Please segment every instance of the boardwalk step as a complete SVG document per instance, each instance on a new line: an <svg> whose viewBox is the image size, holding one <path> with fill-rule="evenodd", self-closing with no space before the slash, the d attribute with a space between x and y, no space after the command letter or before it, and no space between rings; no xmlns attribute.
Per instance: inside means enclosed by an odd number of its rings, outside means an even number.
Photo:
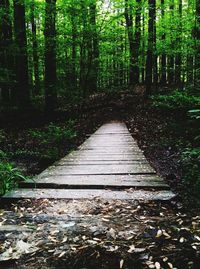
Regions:
<svg viewBox="0 0 200 269"><path fill-rule="evenodd" d="M5 195L4 199L16 200L17 199L39 199L43 198L50 199L90 199L99 198L106 199L110 199L141 200L168 200L173 199L175 195L171 191L165 190L154 191L152 190L142 190L120 191L106 190L94 189L90 190L86 189L81 189L77 190L71 189L70 190L62 189L19 189Z"/></svg>

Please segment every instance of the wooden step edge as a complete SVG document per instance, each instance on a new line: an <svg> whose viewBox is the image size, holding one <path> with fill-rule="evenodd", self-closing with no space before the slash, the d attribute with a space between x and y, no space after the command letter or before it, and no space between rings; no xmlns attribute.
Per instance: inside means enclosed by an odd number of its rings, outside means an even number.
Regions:
<svg viewBox="0 0 200 269"><path fill-rule="evenodd" d="M168 190L170 189L169 185L163 182L163 184L161 181L160 185L153 185L153 181L152 184L147 185L143 184L134 185L134 181L132 184L128 185L120 185L120 183L115 185L107 184L99 185L101 184L72 184L62 183L42 182L22 182L19 184L19 188L36 189L84 189L102 189L121 190L133 188L134 189L149 189L164 190Z"/></svg>
<svg viewBox="0 0 200 269"><path fill-rule="evenodd" d="M92 189L74 189L72 190L60 189L17 189L8 193L1 198L1 204L5 203L14 202L24 199L54 199L58 200L62 199L73 200L85 200L85 199L89 200L93 199L116 200L128 200L151 201L170 201L176 197L176 194L169 190L129 190L117 191L96 189L90 190Z"/></svg>

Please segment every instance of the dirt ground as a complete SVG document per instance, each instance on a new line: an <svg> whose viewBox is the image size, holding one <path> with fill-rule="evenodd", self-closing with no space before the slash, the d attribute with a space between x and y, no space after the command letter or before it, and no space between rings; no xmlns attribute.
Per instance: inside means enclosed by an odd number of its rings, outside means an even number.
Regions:
<svg viewBox="0 0 200 269"><path fill-rule="evenodd" d="M117 200L111 201L103 200L97 198L94 200L48 200L46 199L34 201L27 200L14 205L7 209L1 210L0 220L1 260L0 264L2 269L13 268L47 269L54 268L88 268L86 269L99 268L107 269L116 268L127 268L127 269L138 268L199 268L200 256L200 216L191 211L186 211L178 201L172 201L167 203L151 202L146 203L138 201L123 201Z"/></svg>

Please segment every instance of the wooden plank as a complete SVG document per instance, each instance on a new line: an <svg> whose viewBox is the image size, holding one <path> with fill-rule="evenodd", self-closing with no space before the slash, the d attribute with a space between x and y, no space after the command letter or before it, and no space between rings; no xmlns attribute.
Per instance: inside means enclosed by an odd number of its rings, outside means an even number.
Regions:
<svg viewBox="0 0 200 269"><path fill-rule="evenodd" d="M148 164L147 160L131 160L133 161L125 160L97 160L89 159L91 160L79 159L74 159L72 160L61 160L55 164L60 166L60 165L64 166L73 165L77 166L78 165L119 165L125 165L144 164Z"/></svg>
<svg viewBox="0 0 200 269"><path fill-rule="evenodd" d="M76 175L68 176L70 175L63 176L59 176L39 177L35 183L32 181L20 185L20 187L32 187L36 186L37 187L60 188L74 188L87 187L88 189L93 188L97 188L112 187L122 188L127 187L131 187L135 188L136 187L145 188L149 187L160 188L169 188L169 186L158 177L153 175L149 176L142 176L138 175L130 176L131 175L123 176L116 176L111 175L107 176L99 175L90 175L80 176Z"/></svg>
<svg viewBox="0 0 200 269"><path fill-rule="evenodd" d="M122 181L120 182L127 181L132 181L130 182L137 181L154 181L163 182L163 181L158 175L154 174L143 174L129 175L131 174L125 175L81 175L65 175L53 176L49 175L49 177L43 177L41 172L35 179L38 181L36 182L48 182L48 180L52 180L54 179L57 183L57 179L60 178L64 180L71 180L75 181L77 179L84 181L91 180L93 179L95 182L95 180L99 182L104 181L110 179L108 180Z"/></svg>
<svg viewBox="0 0 200 269"><path fill-rule="evenodd" d="M58 177L57 183L54 179L54 177L52 177L52 181L46 182L45 183L41 182L22 182L19 184L19 188L32 188L59 189L77 189L77 191L80 189L106 189L121 190L129 188L138 189L147 189L152 188L156 190L166 190L170 189L168 184L164 183L165 182L149 181L145 181L125 182L111 182L107 180L103 182L98 183L92 180L87 182L78 180L74 181L65 182L60 179L62 178Z"/></svg>
<svg viewBox="0 0 200 269"><path fill-rule="evenodd" d="M147 191L147 190L122 191L116 191L96 189L89 190L85 189L76 190L70 189L71 190L61 189L19 189L11 192L5 195L3 199L14 199L12 200L19 199L91 199L100 198L108 200L112 199L129 200L146 200L144 201L153 200L169 200L175 197L175 196L171 191L165 190L154 191L152 190Z"/></svg>
<svg viewBox="0 0 200 269"><path fill-rule="evenodd" d="M106 175L115 174L138 174L155 173L155 171L150 165L146 164L134 164L130 165L86 165L82 166L80 165L74 166L70 165L66 166L52 166L46 173L47 177L49 173L53 175L59 175L57 174L64 175L68 175L66 174L73 175L71 174L81 175L81 174L85 175L93 174L91 175L101 174L103 175L108 174Z"/></svg>

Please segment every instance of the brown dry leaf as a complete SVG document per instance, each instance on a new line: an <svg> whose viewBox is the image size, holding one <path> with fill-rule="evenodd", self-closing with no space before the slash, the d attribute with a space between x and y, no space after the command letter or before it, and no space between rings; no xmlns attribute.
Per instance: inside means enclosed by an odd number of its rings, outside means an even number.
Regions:
<svg viewBox="0 0 200 269"><path fill-rule="evenodd" d="M163 235L167 238L165 239L168 239L172 237L165 231L163 231Z"/></svg>
<svg viewBox="0 0 200 269"><path fill-rule="evenodd" d="M106 222L110 222L110 220L108 219L102 218L102 221Z"/></svg>
<svg viewBox="0 0 200 269"><path fill-rule="evenodd" d="M111 238L116 239L116 232L113 228L109 228L111 229L107 232L107 235L113 237Z"/></svg>
<svg viewBox="0 0 200 269"><path fill-rule="evenodd" d="M185 238L183 237L181 237L179 241L180 243L184 243L185 242Z"/></svg>
<svg viewBox="0 0 200 269"><path fill-rule="evenodd" d="M158 230L156 236L157 238L161 237L163 233L162 230Z"/></svg>
<svg viewBox="0 0 200 269"><path fill-rule="evenodd" d="M24 253L29 253L29 251L32 246L31 244L27 243L22 240L19 240L16 245L17 252Z"/></svg>
<svg viewBox="0 0 200 269"><path fill-rule="evenodd" d="M173 264L169 262L168 261L168 265L170 269L173 269Z"/></svg>
<svg viewBox="0 0 200 269"><path fill-rule="evenodd" d="M136 246L133 245L129 246L128 254L129 253L133 253L135 251L135 247Z"/></svg>
<svg viewBox="0 0 200 269"><path fill-rule="evenodd" d="M62 243L65 243L66 242L68 238L65 236L62 241Z"/></svg>
<svg viewBox="0 0 200 269"><path fill-rule="evenodd" d="M62 251L58 257L59 258L63 257L66 253L65 251Z"/></svg>
<svg viewBox="0 0 200 269"><path fill-rule="evenodd" d="M160 269L161 267L159 262L155 262L155 267L156 269Z"/></svg>
<svg viewBox="0 0 200 269"><path fill-rule="evenodd" d="M121 261L120 259L120 269L123 268L124 262L123 258Z"/></svg>
<svg viewBox="0 0 200 269"><path fill-rule="evenodd" d="M198 240L199 241L200 241L200 237L196 235L193 237Z"/></svg>
<svg viewBox="0 0 200 269"><path fill-rule="evenodd" d="M60 230L53 230L52 232L51 230L51 235L53 235L60 232L58 231Z"/></svg>

